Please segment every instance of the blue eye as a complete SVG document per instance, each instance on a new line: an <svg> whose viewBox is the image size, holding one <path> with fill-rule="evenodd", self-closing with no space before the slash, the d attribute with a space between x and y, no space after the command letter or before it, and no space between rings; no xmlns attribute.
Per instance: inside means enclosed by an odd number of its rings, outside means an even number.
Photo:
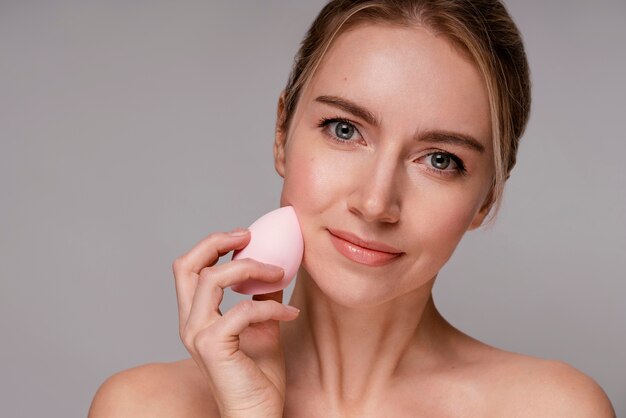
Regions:
<svg viewBox="0 0 626 418"><path fill-rule="evenodd" d="M329 118L331 119L324 118L319 122L317 126L321 128L329 128L324 131L331 131L326 133L334 140L341 143L346 142L350 142L355 132L358 132L354 124L349 121L345 119L339 118Z"/></svg>
<svg viewBox="0 0 626 418"><path fill-rule="evenodd" d="M431 166L427 165L426 169L440 176L444 176L467 175L467 170L466 170L462 160L454 154L448 152L436 151L426 155ZM449 168L451 163L453 168L447 169Z"/></svg>
<svg viewBox="0 0 626 418"><path fill-rule="evenodd" d="M345 122L337 122L337 124L334 131L337 136L344 139L350 139L355 130L354 126Z"/></svg>
<svg viewBox="0 0 626 418"><path fill-rule="evenodd" d="M430 154L431 157L430 160L434 167L438 169L445 170L450 164L453 160L449 154L442 153L440 152Z"/></svg>

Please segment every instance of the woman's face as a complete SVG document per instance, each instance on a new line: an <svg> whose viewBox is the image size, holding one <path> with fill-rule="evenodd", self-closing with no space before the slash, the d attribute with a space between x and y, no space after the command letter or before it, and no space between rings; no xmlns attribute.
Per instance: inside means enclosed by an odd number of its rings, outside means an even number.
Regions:
<svg viewBox="0 0 626 418"><path fill-rule="evenodd" d="M301 95L287 135L277 132L274 150L276 170L284 179L280 206L291 205L296 209L304 237L305 253L302 266L323 292L337 302L347 306L365 306L381 303L416 289L433 279L451 255L465 232L480 225L489 208L481 209L489 193L493 173L490 115L486 86L477 68L441 37L434 37L427 29L376 25L361 25L339 36L324 57L313 78ZM401 253L390 259L388 254L366 251L334 236L343 232L354 234L364 240L387 244Z"/></svg>

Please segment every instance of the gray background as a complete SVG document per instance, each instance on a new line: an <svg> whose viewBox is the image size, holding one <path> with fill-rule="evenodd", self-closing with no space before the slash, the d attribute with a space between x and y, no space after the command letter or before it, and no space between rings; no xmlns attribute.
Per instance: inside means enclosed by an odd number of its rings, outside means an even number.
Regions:
<svg viewBox="0 0 626 418"><path fill-rule="evenodd" d="M96 389L112 373L144 363L174 361L188 356L178 336L172 261L212 231L244 226L278 205L282 181L273 169L272 146L277 97L286 81L295 52L307 28L325 2L321 0L227 1L5 1L0 2L0 324L1 328L0 413L6 417L85 416ZM502 211L494 227L467 233L433 288L437 305L452 324L484 342L512 351L566 361L601 383L621 416L626 416L626 264L623 253L626 246L626 141L623 133L626 91L626 1L508 0L506 4L524 35L534 83L533 111L506 194ZM224 310L241 299L229 292Z"/></svg>

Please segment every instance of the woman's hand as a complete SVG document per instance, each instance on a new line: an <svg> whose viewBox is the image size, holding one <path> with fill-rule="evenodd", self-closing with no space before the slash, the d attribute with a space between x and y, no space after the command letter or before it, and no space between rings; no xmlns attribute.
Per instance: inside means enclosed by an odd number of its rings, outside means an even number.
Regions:
<svg viewBox="0 0 626 418"><path fill-rule="evenodd" d="M223 296L223 289L250 278L275 283L283 278L284 272L281 268L249 259L240 259L215 266L219 258L232 250L244 248L250 240L250 231L237 234L220 232L211 234L184 255L175 260L173 264L178 304L180 338L206 378L222 417L282 417L285 397L285 371L284 356L279 343L279 320L289 321L297 318L298 312L282 304L282 291L257 296L239 303L223 315L219 309Z"/></svg>

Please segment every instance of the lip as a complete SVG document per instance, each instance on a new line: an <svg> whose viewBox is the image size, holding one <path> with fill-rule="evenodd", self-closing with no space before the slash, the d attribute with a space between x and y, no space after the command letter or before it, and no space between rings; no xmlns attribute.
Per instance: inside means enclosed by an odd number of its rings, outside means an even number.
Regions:
<svg viewBox="0 0 626 418"><path fill-rule="evenodd" d="M382 243L374 241L366 241L346 231L334 230L329 229L330 237L333 244L338 251L347 258L358 263L373 266L381 266L387 264L402 255L403 253L392 247Z"/></svg>

